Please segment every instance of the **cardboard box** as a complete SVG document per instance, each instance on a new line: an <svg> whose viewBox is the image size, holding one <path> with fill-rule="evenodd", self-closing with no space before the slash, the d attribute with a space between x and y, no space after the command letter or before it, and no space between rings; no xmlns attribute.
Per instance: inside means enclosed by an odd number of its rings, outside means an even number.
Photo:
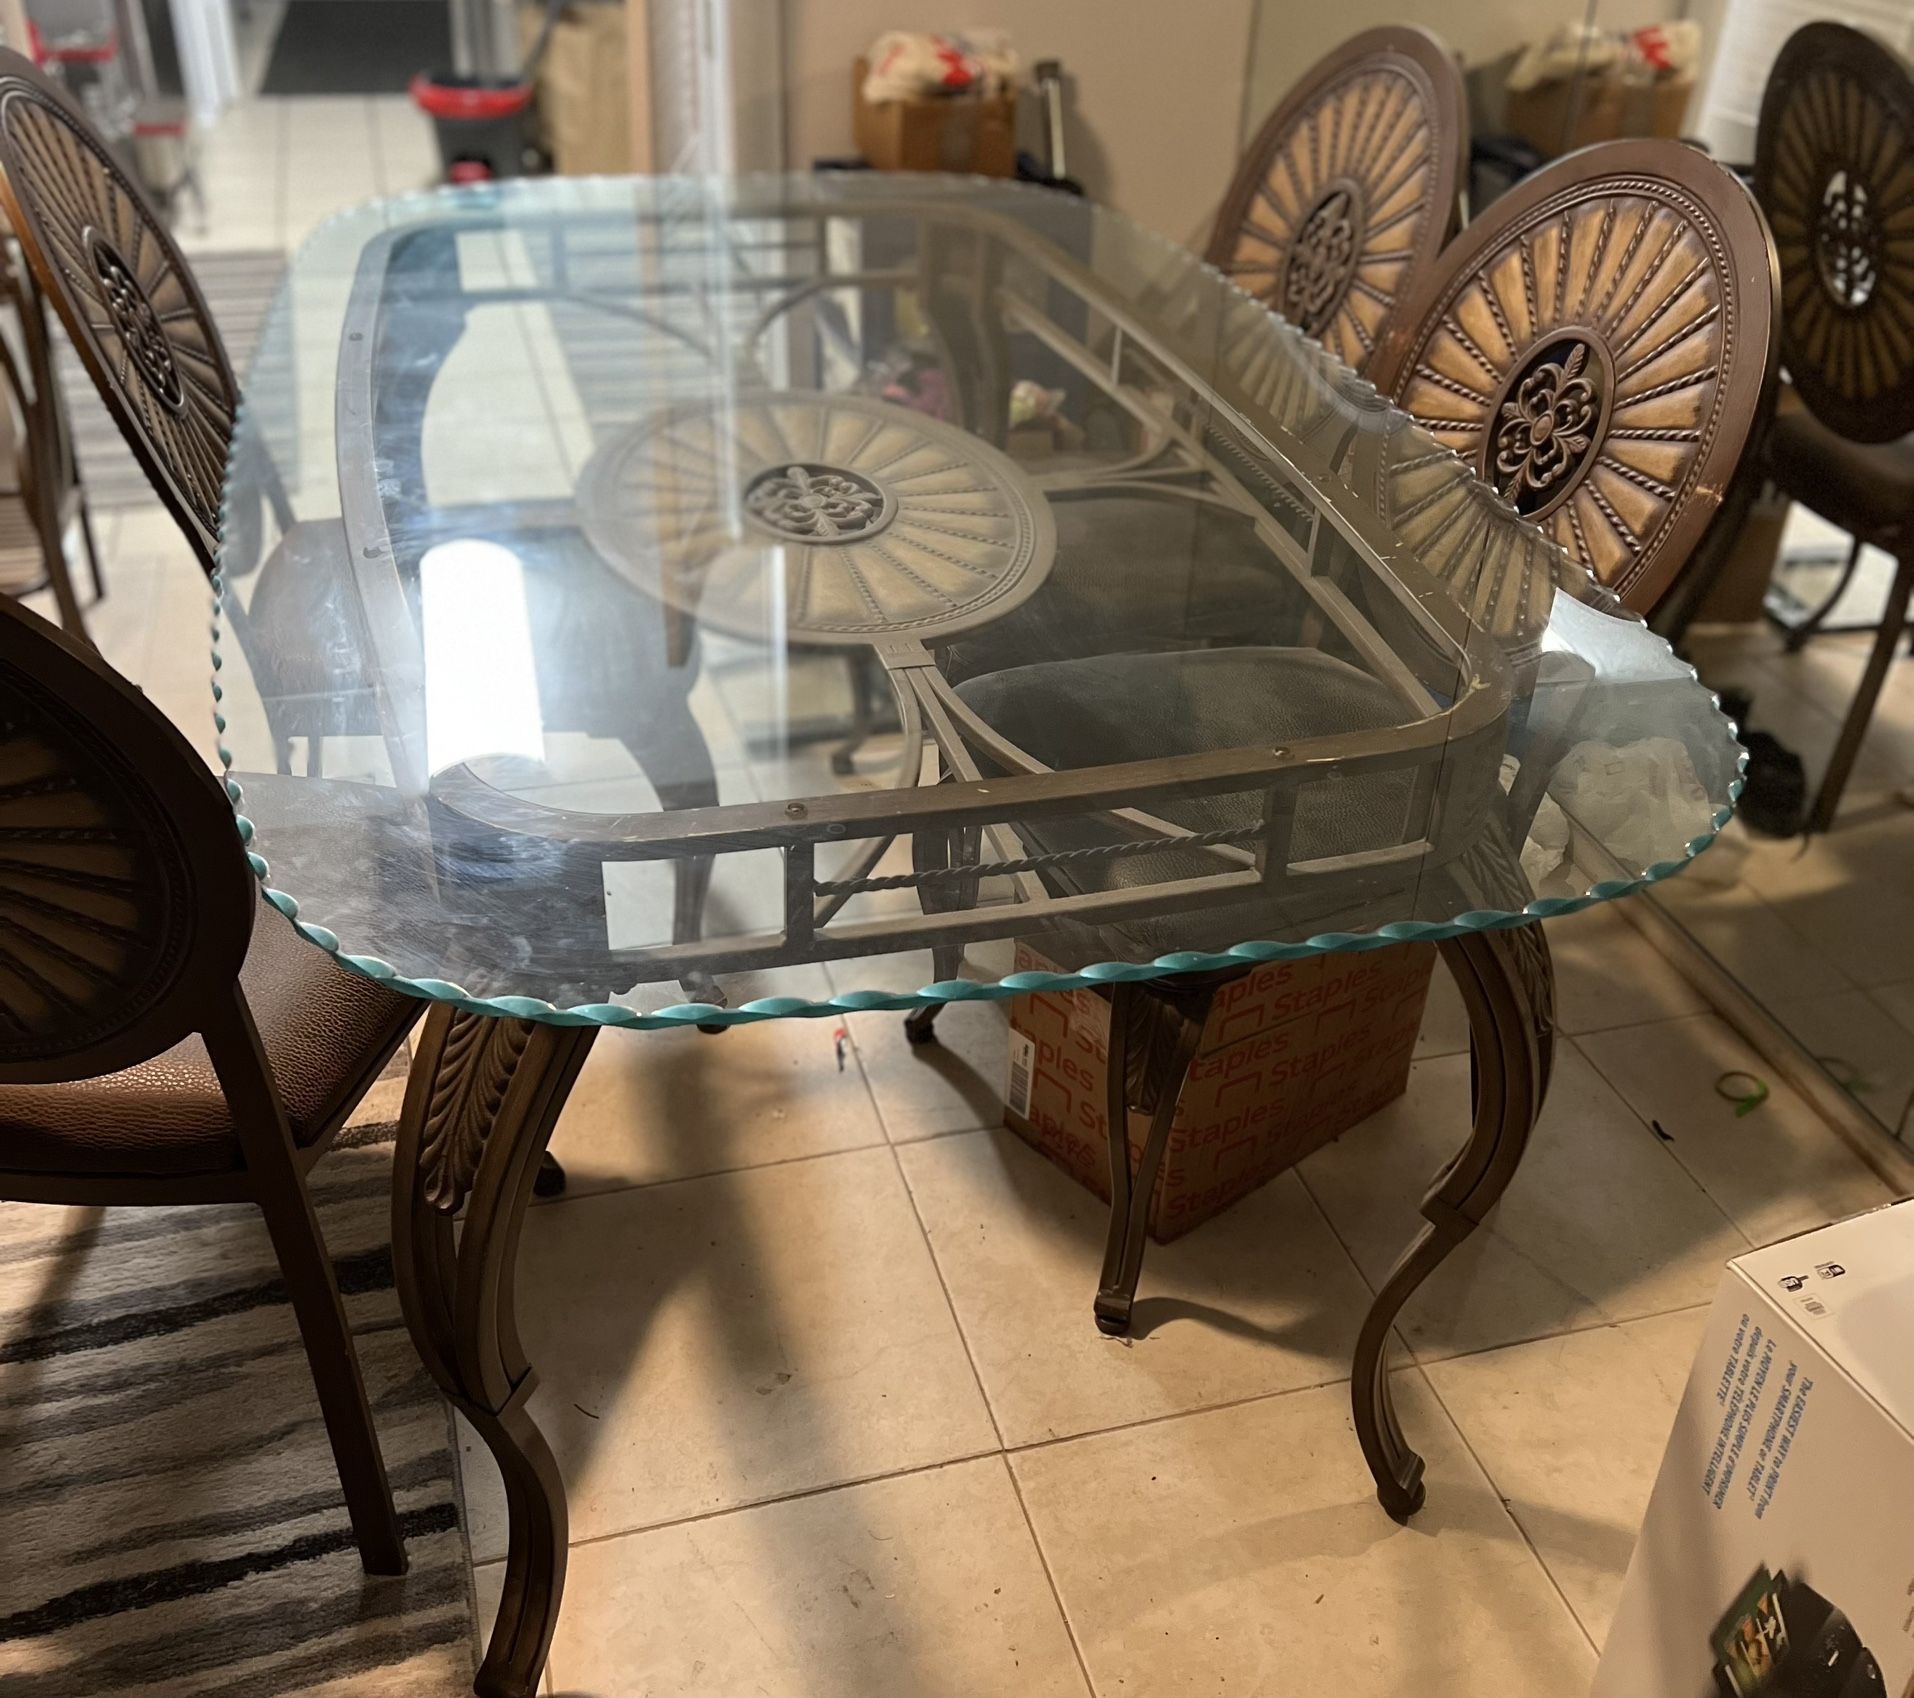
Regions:
<svg viewBox="0 0 1914 1698"><path fill-rule="evenodd" d="M1013 88L993 97L970 96L867 103L862 92L869 65L862 57L855 62L853 89L853 133L858 152L867 164L878 170L952 172L1007 177L1015 175L1016 94Z"/></svg>
<svg viewBox="0 0 1914 1698"><path fill-rule="evenodd" d="M1756 495L1730 545L1718 577L1694 615L1700 623L1754 624L1763 620L1766 596L1778 558L1791 503L1787 497L1770 487Z"/></svg>
<svg viewBox="0 0 1914 1698"><path fill-rule="evenodd" d="M559 15L537 75L538 138L551 154L555 172L569 175L622 174L633 170L626 6L619 0L571 0ZM524 5L520 12L521 47L529 51L542 22L543 5Z"/></svg>
<svg viewBox="0 0 1914 1698"><path fill-rule="evenodd" d="M1179 1237L1403 1093L1437 951L1430 945L1403 946L1269 964L1218 992L1187 1079L1152 1199L1149 1233L1160 1242ZM1110 1193L1105 1099L1110 1003L1091 989L1034 995L1012 1001L1006 1124L1105 1200ZM1021 943L1016 951L1016 971L1056 970L1051 962ZM1130 1115L1131 1164L1139 1160L1148 1117Z"/></svg>
<svg viewBox="0 0 1914 1698"><path fill-rule="evenodd" d="M1914 1203L1903 1202L1754 1252L1731 1263L1680 1407L1596 1678L1593 1698L1900 1698L1914 1689L1914 1270Z"/></svg>
<svg viewBox="0 0 1914 1698"><path fill-rule="evenodd" d="M1549 157L1601 141L1632 137L1678 138L1693 88L1693 77L1662 77L1638 82L1619 75L1601 74L1585 78L1577 101L1577 79L1563 78L1507 94L1504 116L1506 127Z"/></svg>

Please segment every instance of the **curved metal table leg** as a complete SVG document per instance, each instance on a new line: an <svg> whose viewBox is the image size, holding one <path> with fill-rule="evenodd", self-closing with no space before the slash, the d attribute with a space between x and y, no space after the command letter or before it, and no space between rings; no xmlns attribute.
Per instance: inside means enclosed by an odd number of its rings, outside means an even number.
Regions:
<svg viewBox="0 0 1914 1698"><path fill-rule="evenodd" d="M1113 988L1105 1100L1108 1129L1111 1188L1110 1213L1103 1264L1093 1308L1097 1328L1110 1337L1128 1334L1144 1257L1146 1232L1158 1171L1168 1143L1181 1093L1216 991L1216 974L1179 985L1175 980L1119 985ZM1135 1174L1131 1172L1128 1112L1131 1106L1151 1115Z"/></svg>
<svg viewBox="0 0 1914 1698"><path fill-rule="evenodd" d="M1393 1267L1364 1320L1352 1367L1353 1422L1385 1510L1400 1521L1424 1503L1423 1460L1405 1441L1394 1410L1385 1359L1390 1328L1407 1299L1500 1200L1517 1168L1545 1099L1552 1055L1553 975L1549 950L1540 925L1460 936L1439 945L1470 1015L1473 1103L1473 1126L1465 1145L1440 1172L1420 1207L1426 1223Z"/></svg>
<svg viewBox="0 0 1914 1698"><path fill-rule="evenodd" d="M472 1015L439 1004L430 1010L418 1036L397 1142L393 1215L393 1255L398 1295L406 1323L428 1371L485 1442L502 1472L509 1510L509 1558L496 1624L474 1688L481 1698L530 1698L536 1691L556 1624L567 1550L567 1507L556 1461L526 1409L536 1378L519 1342L513 1298L519 1232L546 1143L597 1030ZM453 1219L463 1205L463 1229L455 1235Z"/></svg>

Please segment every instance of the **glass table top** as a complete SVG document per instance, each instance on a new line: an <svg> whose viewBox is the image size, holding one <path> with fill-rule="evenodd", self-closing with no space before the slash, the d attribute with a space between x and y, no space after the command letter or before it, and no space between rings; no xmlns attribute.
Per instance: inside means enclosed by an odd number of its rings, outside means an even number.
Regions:
<svg viewBox="0 0 1914 1698"><path fill-rule="evenodd" d="M334 219L296 257L262 332L227 476L214 691L235 810L271 899L350 966L425 996L553 1020L643 1025L828 1013L1232 965L1522 922L1619 894L1679 869L1727 820L1742 766L1731 729L1693 673L1442 447L1311 342L1184 251L1081 199L983 180L848 174L734 181L550 179L392 199ZM1340 278L1360 317L1376 278Z"/></svg>

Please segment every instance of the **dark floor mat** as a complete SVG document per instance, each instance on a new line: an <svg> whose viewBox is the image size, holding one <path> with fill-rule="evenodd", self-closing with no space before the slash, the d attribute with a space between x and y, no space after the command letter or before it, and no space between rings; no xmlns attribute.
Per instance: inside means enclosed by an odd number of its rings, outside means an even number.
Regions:
<svg viewBox="0 0 1914 1698"><path fill-rule="evenodd" d="M404 93L413 75L423 69L446 69L453 63L446 0L290 0L275 41L261 92L267 95L375 94Z"/></svg>

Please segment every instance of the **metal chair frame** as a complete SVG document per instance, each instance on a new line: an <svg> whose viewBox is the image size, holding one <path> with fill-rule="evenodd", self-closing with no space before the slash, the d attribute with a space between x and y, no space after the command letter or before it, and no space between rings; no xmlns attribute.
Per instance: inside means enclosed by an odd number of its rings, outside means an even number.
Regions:
<svg viewBox="0 0 1914 1698"><path fill-rule="evenodd" d="M0 1143L0 1199L92 1206L251 1202L265 1218L308 1358L362 1561L370 1573L403 1573L404 1548L349 1326L305 1181L345 1114L303 1147L296 1143L240 977L254 924L282 924L276 914L260 919L261 900L220 784L170 721L87 647L10 601L0 604L0 698L6 701L9 739L30 733L69 758L43 793L84 795L113 820L111 841L128 844L136 874L111 878L72 866L70 825L10 823L10 876L31 893L33 923L13 929L0 956L0 983L31 986L54 1012L35 1021L10 1008L0 1051L0 1084L57 1084L98 1078L160 1055L194 1034L201 1036L230 1109L238 1161L228 1170L175 1175L9 1170ZM366 1055L350 1104L375 1080L405 1033L402 1026L385 1049ZM52 870L23 870L21 862L44 852Z"/></svg>

